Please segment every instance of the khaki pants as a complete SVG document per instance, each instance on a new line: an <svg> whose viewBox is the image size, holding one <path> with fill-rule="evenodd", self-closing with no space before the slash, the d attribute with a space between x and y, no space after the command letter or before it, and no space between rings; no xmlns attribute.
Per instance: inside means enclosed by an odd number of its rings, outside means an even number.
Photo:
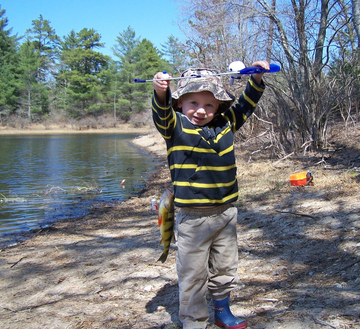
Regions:
<svg viewBox="0 0 360 329"><path fill-rule="evenodd" d="M209 318L208 308L206 298L206 292L209 291L211 296L214 300L221 300L227 297L238 282L238 254L236 225L237 221L237 208L231 205L224 205L214 208L203 209L185 208L180 208L176 221L176 228L178 236L177 270L179 285L180 313L179 317L183 324L183 329L205 328Z"/></svg>

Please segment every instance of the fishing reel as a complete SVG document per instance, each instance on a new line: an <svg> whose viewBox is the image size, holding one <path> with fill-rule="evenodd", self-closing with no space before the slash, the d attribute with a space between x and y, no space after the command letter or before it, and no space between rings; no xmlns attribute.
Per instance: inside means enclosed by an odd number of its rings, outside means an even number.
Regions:
<svg viewBox="0 0 360 329"><path fill-rule="evenodd" d="M239 61L235 61L231 63L230 62L228 69L229 72L234 72L234 73L230 78L229 85L232 86L234 82L235 79L241 79L241 75L239 72L245 68L245 64L243 62Z"/></svg>

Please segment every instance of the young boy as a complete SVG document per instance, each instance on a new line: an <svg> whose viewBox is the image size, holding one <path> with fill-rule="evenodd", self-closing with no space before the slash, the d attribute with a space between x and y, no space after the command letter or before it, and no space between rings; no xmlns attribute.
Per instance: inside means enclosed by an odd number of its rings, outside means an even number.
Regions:
<svg viewBox="0 0 360 329"><path fill-rule="evenodd" d="M154 92L152 103L154 124L166 142L168 162L175 194L174 204L179 208L176 220L176 226L178 234L177 271L178 276L180 309L179 316L184 329L206 328L209 317L206 296L208 290L214 302L216 324L227 329L239 329L246 328L246 321L233 315L229 307L229 295L238 282L238 254L236 225L237 221L237 208L232 204L238 197L234 148L234 134L253 112L265 88L261 74L254 74L250 77L245 90L235 105L231 106L235 98L223 88L220 76L208 76L218 72L207 69L188 69L181 75L185 77L194 76L194 78L180 79L177 90L171 95L169 86L170 80L153 81ZM258 61L251 64L269 70L269 64L265 61ZM153 79L161 79L169 77L160 72L155 75Z"/></svg>

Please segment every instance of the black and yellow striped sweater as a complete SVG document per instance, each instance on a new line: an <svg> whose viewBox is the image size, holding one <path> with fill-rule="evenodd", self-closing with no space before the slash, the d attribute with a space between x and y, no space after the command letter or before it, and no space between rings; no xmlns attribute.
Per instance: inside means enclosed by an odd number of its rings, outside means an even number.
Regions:
<svg viewBox="0 0 360 329"><path fill-rule="evenodd" d="M218 115L206 126L196 126L183 114L172 109L170 100L166 105L158 103L154 95L152 101L153 119L156 127L166 142L168 163L174 188L175 197L174 202L177 207L195 207L221 205L236 201L238 197L238 186L236 176L236 170L234 148L234 134L254 111L257 104L265 88L264 84L258 85L251 76L244 91L239 98L238 102L226 111ZM171 95L169 90L167 99L171 100Z"/></svg>

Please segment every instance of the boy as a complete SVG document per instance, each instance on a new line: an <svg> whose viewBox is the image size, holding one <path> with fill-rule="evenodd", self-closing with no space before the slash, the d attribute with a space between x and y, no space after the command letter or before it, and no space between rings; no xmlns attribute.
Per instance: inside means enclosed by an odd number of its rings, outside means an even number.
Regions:
<svg viewBox="0 0 360 329"><path fill-rule="evenodd" d="M236 224L237 220L237 208L231 203L237 200L238 190L233 139L236 132L253 112L265 88L261 74L254 74L250 77L245 90L235 105L230 107L235 98L224 89L219 76L208 76L218 72L208 69L188 69L181 76L195 78L179 79L177 90L172 95L169 86L170 80L153 81L154 93L152 101L153 115L155 126L166 141L168 162L175 195L174 203L179 209L176 220L176 227L178 234L177 268L180 306L179 317L185 329L206 328L209 316L205 292L209 291L214 303L216 324L227 329L239 329L246 328L246 321L233 315L229 307L229 297L238 280L238 254ZM265 61L256 61L251 66L260 66L269 71L269 64ZM153 79L161 79L169 77L160 72L155 75Z"/></svg>

